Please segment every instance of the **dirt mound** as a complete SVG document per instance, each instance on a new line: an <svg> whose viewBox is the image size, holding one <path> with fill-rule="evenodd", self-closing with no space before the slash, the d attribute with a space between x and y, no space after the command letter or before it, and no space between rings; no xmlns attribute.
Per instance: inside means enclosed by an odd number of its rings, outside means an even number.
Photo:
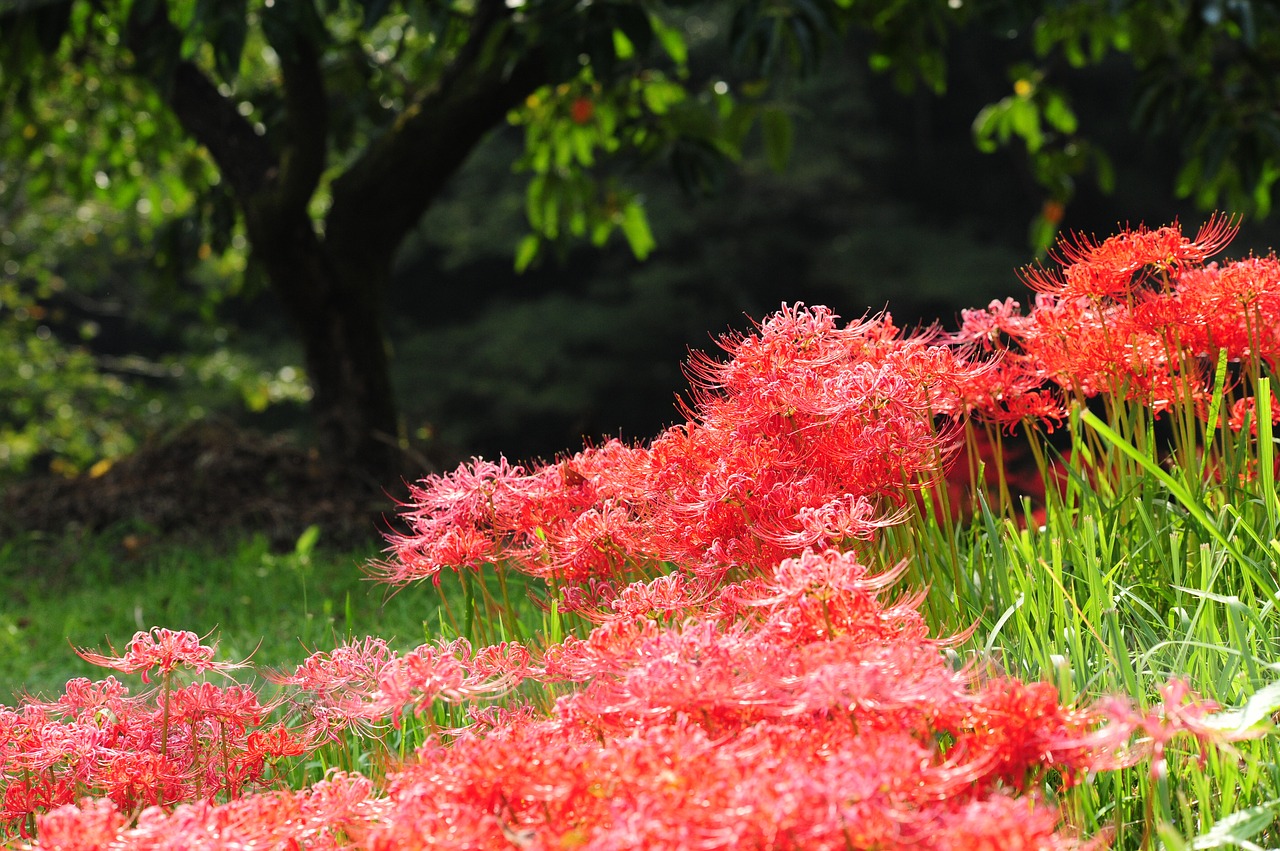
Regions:
<svg viewBox="0 0 1280 851"><path fill-rule="evenodd" d="M308 526L319 525L326 543L348 545L377 540L393 520L403 485L393 482L386 489L339 474L323 463L317 451L299 447L285 437L247 431L224 422L196 423L165 439L153 441L104 470L71 478L52 476L29 479L11 484L0 498L4 516L0 523L0 534L33 529L57 534L72 530L95 531L123 523L135 523L161 534L190 534L203 537L263 533L277 546L290 547Z"/></svg>

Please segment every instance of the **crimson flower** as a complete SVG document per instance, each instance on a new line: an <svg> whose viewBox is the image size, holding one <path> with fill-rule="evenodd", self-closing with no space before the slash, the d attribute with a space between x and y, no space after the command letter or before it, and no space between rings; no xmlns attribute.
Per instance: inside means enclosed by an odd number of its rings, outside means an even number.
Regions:
<svg viewBox="0 0 1280 851"><path fill-rule="evenodd" d="M215 646L201 644L201 638L191 631L175 631L154 626L150 631L138 631L130 642L127 650L123 655L109 656L82 648L76 648L76 653L90 663L127 673L142 672L142 682L150 683L150 670L157 669L164 677L180 666L197 671L215 670L226 671L242 667L244 663L214 662Z"/></svg>

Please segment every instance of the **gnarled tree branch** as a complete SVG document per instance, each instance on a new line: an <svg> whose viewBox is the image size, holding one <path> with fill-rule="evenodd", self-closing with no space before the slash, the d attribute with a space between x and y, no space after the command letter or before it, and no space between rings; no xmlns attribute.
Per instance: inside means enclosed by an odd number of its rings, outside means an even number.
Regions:
<svg viewBox="0 0 1280 851"><path fill-rule="evenodd" d="M278 165L268 143L237 110L234 102L220 93L216 86L194 62L178 58L181 35L169 19L166 3L135 3L125 28L125 44L135 56L137 72L155 86L188 134L208 150L224 179L228 181L242 209L246 209L275 175ZM149 15L139 12L144 7L149 8Z"/></svg>
<svg viewBox="0 0 1280 851"><path fill-rule="evenodd" d="M283 81L285 115L280 150L280 173L273 214L287 217L299 213L305 213L326 166L328 123L328 105L318 46L307 34L308 26L263 27L269 41L279 57ZM306 15L315 16L310 2L294 7ZM262 10L264 15L280 14L275 7ZM310 28L319 31L323 24L313 20Z"/></svg>
<svg viewBox="0 0 1280 851"><path fill-rule="evenodd" d="M489 131L501 124L507 113L549 80L548 64L539 50L508 45L506 50L487 50L496 39L515 39L509 11L500 0L488 0L479 6L465 46L437 83L406 107L396 123L374 142L333 184L333 204L325 222L328 241L340 241L373 262L385 262L424 214L444 186ZM487 61L490 55L513 56L517 59L501 63Z"/></svg>

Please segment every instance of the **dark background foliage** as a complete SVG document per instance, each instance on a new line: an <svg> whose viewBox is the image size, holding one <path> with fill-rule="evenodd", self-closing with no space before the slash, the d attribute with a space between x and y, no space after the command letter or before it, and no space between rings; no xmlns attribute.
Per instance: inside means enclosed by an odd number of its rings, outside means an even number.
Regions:
<svg viewBox="0 0 1280 851"><path fill-rule="evenodd" d="M800 2L785 6L789 51L735 32L734 14L761 13L761 4L707 3L665 10L690 50L689 59L627 76L593 53L585 74L539 94L564 133L630 97L604 85L679 86L690 98L686 112L637 112L648 128L629 153L581 170L604 206L586 206L586 233L604 223L598 240L564 238L532 212L539 111L494 127L446 180L382 272L349 275L345 287L378 291L373 329L384 328L407 476L475 455L547 458L610 435L641 441L676 419L685 354L790 302L827 303L848 320L888 308L900 325L953 324L958 310L1024 291L1016 270L1035 259L1058 229L1106 235L1125 223L1198 223L1215 204L1247 215L1234 255L1274 245L1275 228L1266 218L1274 175L1265 79L1275 49L1260 7L1127 2L1116 17L1097 17L1093 3L1053 4L1040 15L980 2L940 39L928 35L931 19L882 14L874 4L834 5L813 44L792 43L812 19ZM147 76L146 61L189 62L263 97L240 108L267 136L288 125L287 101L271 95L269 77L238 80L229 70L230 36L290 44L278 30L236 35L237 7L173 6L204 25L176 54L134 60L98 44L24 75L13 57L35 62L31 44L57 45L29 22L72 3L54 0L0 15L0 44L27 46L4 54L5 142L0 160L0 393L0 466L9 474L104 475L117 457L207 417L296 436L303 447L318 439L306 370L316 347L299 343L297 311L249 246L258 239L205 150L189 140ZM345 167L394 122L415 82L386 80L397 60L368 57L350 67L374 69L369 79L343 77L340 49L389 43L388 5L333 2L325 19L349 40L326 41L325 83L333 88L331 171ZM691 131L698 110L715 103L729 91L742 130ZM641 37L634 4L604 4L601 19ZM334 178L321 177L310 215L321 222ZM1126 40L1144 25L1161 37L1138 47ZM145 18L164 4L134 0L129 14ZM629 216L633 208L646 216L656 249ZM1207 115L1205 127L1178 120L1179 108ZM566 216L581 200L567 189L557 200ZM469 57L463 40L441 63Z"/></svg>

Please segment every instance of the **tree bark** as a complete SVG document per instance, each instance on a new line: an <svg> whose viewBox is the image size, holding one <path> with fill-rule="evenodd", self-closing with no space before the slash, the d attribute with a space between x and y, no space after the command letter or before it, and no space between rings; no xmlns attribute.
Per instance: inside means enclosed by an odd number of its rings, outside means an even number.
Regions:
<svg viewBox="0 0 1280 851"><path fill-rule="evenodd" d="M264 11L264 32L281 60L284 120L268 137L259 133L196 63L179 57L180 34L170 20L166 3L134 4L126 29L126 41L137 57L136 71L156 86L188 134L208 149L242 210L254 261L259 264L297 328L313 393L312 410L325 459L375 482L405 472L381 312L394 252L480 141L527 95L551 80L542 51L511 37L511 9L501 0L480 0L470 24L469 39L448 67L331 183L332 204L322 225L307 210L328 161L327 99L318 46L296 7L279 4ZM506 42L512 52L498 62L499 42Z"/></svg>
<svg viewBox="0 0 1280 851"><path fill-rule="evenodd" d="M313 395L310 405L324 460L367 482L390 485L394 476L407 474L400 445L398 415L390 374L382 312L382 297L390 271L387 265L363 266L337 256L316 234L309 219L301 215L281 233L259 239L256 255L294 324L303 348L305 365Z"/></svg>
<svg viewBox="0 0 1280 851"><path fill-rule="evenodd" d="M176 55L181 36L172 25L164 2L132 15L126 28L127 40L139 60L135 70L156 86L188 134L208 149L241 208L253 256L296 328L312 393L312 414L324 460L350 475L384 486L406 472L398 438L398 416L390 378L381 308L390 268L390 255L356 257L324 241L306 209L323 172L327 150L326 100L317 47L285 27L272 31L289 41L278 46L284 81L285 122L274 140L260 135L197 65ZM364 212L376 220L375 210Z"/></svg>

